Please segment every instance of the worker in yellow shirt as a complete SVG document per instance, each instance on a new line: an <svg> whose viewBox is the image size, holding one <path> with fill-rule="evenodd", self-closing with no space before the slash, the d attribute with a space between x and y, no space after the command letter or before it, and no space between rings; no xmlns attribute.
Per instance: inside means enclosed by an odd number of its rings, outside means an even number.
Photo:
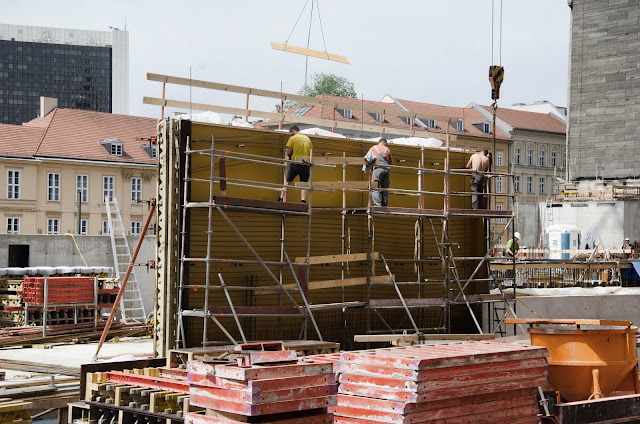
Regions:
<svg viewBox="0 0 640 424"><path fill-rule="evenodd" d="M292 125L289 131L292 135L289 139L286 145L287 148L285 158L293 161L300 159L302 163L290 163L285 176L285 185L289 185L298 175L301 182L308 182L310 174L310 165L306 161L311 157L312 151L312 143L308 136L302 134L296 125ZM302 190L301 197L301 203L307 203L308 190ZM277 201L283 201L284 195L287 191L287 187L283 187L281 195Z"/></svg>

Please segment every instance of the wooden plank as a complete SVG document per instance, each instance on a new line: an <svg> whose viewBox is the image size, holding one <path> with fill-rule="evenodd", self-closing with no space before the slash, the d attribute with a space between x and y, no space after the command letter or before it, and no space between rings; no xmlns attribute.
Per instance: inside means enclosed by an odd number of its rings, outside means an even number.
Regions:
<svg viewBox="0 0 640 424"><path fill-rule="evenodd" d="M549 269L554 268L577 269L604 269L619 268L624 269L633 267L630 263L602 262L578 263L569 263L563 261L559 262L551 260L550 261L530 263L526 262L525 263L515 262L516 270L531 269ZM501 263L494 262L490 263L490 270L510 270L514 267L509 263Z"/></svg>
<svg viewBox="0 0 640 424"><path fill-rule="evenodd" d="M449 340L453 341L466 340L491 340L495 339L495 334L379 334L375 335L354 335L354 342L390 342L399 341L414 342L434 340Z"/></svg>
<svg viewBox="0 0 640 424"><path fill-rule="evenodd" d="M344 129L359 130L377 133L399 135L413 137L417 136L422 137L426 136L442 140L446 140L446 134L431 132L426 132L422 130L407 130L389 127L366 124L351 123L342 121L335 121L317 118L313 118L302 116L298 116L288 119L286 115L279 113L228 107L199 103L193 103L169 99L164 99L144 96L143 103L152 105L179 108L187 110L191 109L196 110L201 110L234 115L258 117L285 121ZM450 141L457 141L457 135L450 135ZM358 105L350 105L353 107Z"/></svg>
<svg viewBox="0 0 640 424"><path fill-rule="evenodd" d="M286 52L319 58L342 63L346 64L350 64L349 60L346 57L321 51L284 44L274 42L270 42L272 49Z"/></svg>
<svg viewBox="0 0 640 424"><path fill-rule="evenodd" d="M614 320L584 319L535 319L513 318L508 318L504 320L506 324L528 324L532 325L539 324L573 325L586 325L619 326L628 327L632 325L632 321Z"/></svg>
<svg viewBox="0 0 640 424"><path fill-rule="evenodd" d="M369 181L320 181L318 182L313 182L313 189L322 190L338 190L342 189L347 190L356 189L365 190L369 188ZM296 187L308 187L310 183L306 182L296 182Z"/></svg>
<svg viewBox="0 0 640 424"><path fill-rule="evenodd" d="M290 93L283 93L279 91L274 91L219 83L165 75L152 73L147 73L147 80L187 86L191 87L202 88L266 97L324 106L332 108L354 109L362 111L383 114L390 116L396 116L450 122L457 122L461 117L453 116L437 115L403 110L393 107L388 108L356 103L317 98Z"/></svg>
<svg viewBox="0 0 640 424"><path fill-rule="evenodd" d="M318 281L309 282L309 290L316 290L332 288L363 285L367 284L367 277L358 277L356 278L342 279ZM375 283L390 282L390 278L388 275L371 277L371 283ZM255 294L273 294L273 291L263 290L256 290ZM296 284L283 284L284 288L296 288Z"/></svg>
<svg viewBox="0 0 640 424"><path fill-rule="evenodd" d="M365 162L363 157L350 157L328 156L322 156L318 157L314 157L312 162L317 164L336 165L340 165L344 164L349 165L363 165Z"/></svg>
<svg viewBox="0 0 640 424"><path fill-rule="evenodd" d="M346 262L364 261L368 260L368 253L358 253L356 254L326 255L327 256L313 256L309 258L309 262L311 265L318 264L339 263ZM295 257L295 263L306 263L306 257ZM371 256L373 260L379 260L380 256L379 252L373 252Z"/></svg>

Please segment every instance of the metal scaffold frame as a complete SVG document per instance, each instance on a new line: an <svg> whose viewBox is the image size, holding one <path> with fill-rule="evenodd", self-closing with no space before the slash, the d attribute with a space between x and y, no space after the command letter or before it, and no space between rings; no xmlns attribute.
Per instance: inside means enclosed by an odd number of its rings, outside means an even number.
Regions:
<svg viewBox="0 0 640 424"><path fill-rule="evenodd" d="M466 306L479 333L486 331L506 333L504 320L509 313L515 315L514 299L505 295L469 295L465 293L470 284L492 282L493 278L475 278L490 260L498 259L492 252L498 238L508 229L512 237L515 230L515 219L511 211L451 209L451 196L472 196L471 192L452 192L449 183L451 177L462 178L471 174L468 169L451 169L448 141L445 146L447 155L444 170L424 168L424 149L418 167L389 165L389 168L415 172L418 179L418 190L386 189L391 194L417 197L418 208L414 209L372 206L370 193L374 190L369 180L367 188L342 187L342 208L313 208L314 191L335 191L314 187L312 171L308 184L287 188L308 191L308 208L304 211L288 208L282 202L280 208L240 205L224 205L220 203L221 196L214 196L214 185L219 184L221 193L226 195L226 186L240 186L263 190L281 190L285 185L215 175L216 161L238 160L262 166L284 166L295 161L284 159L216 149L214 136L210 141L210 149L193 150L191 136L177 143L176 127L187 123L168 119L160 124L166 145L158 151L169 156L169 162L160 166L171 170L180 169L181 187L171 189L181 211L172 217L180 216L179 230L180 256L169 257L167 249L158 261L172 262L177 268L179 276L175 290L178 298L164 311L155 309L158 321L173 308L177 322L173 331L159 333L156 346L164 344L169 347L187 347L184 319L201 318L204 328L201 344L207 346L216 342L208 339L208 325L210 319L233 344L239 343L218 318L225 315L232 316L243 343L248 341L239 318L265 316L281 318L297 317L301 319L299 339L308 339L307 322L311 323L319 341L324 339L312 311L336 309L342 310L345 332L349 329L345 311L349 308L366 308L366 330L368 334L387 332L452 332L452 310L457 304ZM312 266L311 245L311 220L313 213L339 212L341 219L341 267L343 280L350 274L349 268L353 260L365 261L371 265L366 280L366 297L363 302L345 301L342 284L342 302L322 305L311 304L295 270L303 269L307 284ZM453 217L508 218L508 222L500 234L487 242L487 253L483 256L454 256L448 222ZM280 215L280 261L264 261L227 215L226 210ZM375 251L374 226L378 216L399 216L415 218L415 253L412 259L388 259ZM276 286L229 285L225 283L223 275L212 270L211 264L221 262L260 265ZM305 262L291 261L284 248L285 222L288 215L307 217ZM213 254L211 246L217 224L229 226L253 258L249 259L223 259ZM188 253L188 228L190 212L194 209L204 209L207 213L206 255L192 258ZM254 296L260 292L279 292L280 304L269 311L254 312L233 304L229 291L251 291ZM199 287L188 280L188 265L195 262L205 263L204 302L202 309L183 308L183 292ZM351 249L349 215L367 215L367 254L352 254ZM397 282L389 266L390 262L414 262L416 282ZM195 178L191 173L191 159L193 155L209 157L209 178ZM414 316L417 309L440 309L439 325L425 326ZM346 191L366 192L369 198L366 208L347 208ZM400 328L387 322L381 312L386 309L403 310L406 316L400 323L410 322L409 328ZM425 191L422 185L426 174L441 174L445 186L442 192ZM378 285L392 285L399 299L371 299L371 288ZM429 225L440 256L424 257L426 219ZM438 281L424 279L424 264L441 263L443 279ZM192 183L208 186L208 201L193 202L190 197ZM227 312L217 312L208 306L214 291L224 296L228 304ZM494 323L477 321L472 304L486 304ZM424 195L443 196L443 210L424 209ZM477 262L474 272L466 279L459 275L456 262ZM442 285L442 298L423 298L423 289L432 284ZM406 299L401 290L402 286L418 286L418 299ZM326 160L309 158L310 167L336 168L336 164L328 164ZM352 165L361 166L343 155L342 178L346 183L346 167ZM161 203L159 210L159 229L170 215ZM284 274L289 271L294 276L295 286L283 285ZM375 263L383 265L389 277L375 276ZM376 330L372 324L374 316L384 325L384 330ZM170 290L158 291L157 306L163 296L170 296ZM487 176L514 177L510 174L486 172ZM506 196L513 200L513 194L487 193L486 196ZM291 308L283 305L287 300L298 313L292 315ZM163 168L158 177L168 178ZM213 283L214 274L218 275L219 284ZM295 301L293 293L301 298L303 303ZM180 166L171 166L171 160L179 162ZM168 192L160 189L159 198ZM279 272L272 271L270 267L279 267ZM515 258L509 261L515 269ZM441 226L440 231L436 229L438 220Z"/></svg>

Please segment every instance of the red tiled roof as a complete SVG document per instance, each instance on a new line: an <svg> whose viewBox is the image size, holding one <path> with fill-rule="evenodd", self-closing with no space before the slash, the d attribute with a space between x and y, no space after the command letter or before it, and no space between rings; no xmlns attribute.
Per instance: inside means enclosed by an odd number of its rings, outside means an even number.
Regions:
<svg viewBox="0 0 640 424"><path fill-rule="evenodd" d="M439 105L396 99L400 103L409 110L417 112L437 115L454 116L458 116L464 120L464 131L457 131L453 125L448 129L450 134L484 137L492 137L491 133L487 134L477 127L471 124L475 123L488 122L487 118L472 108L463 108ZM442 121L436 121L436 128L430 130L432 131L445 133L447 123ZM511 138L499 131L495 134L497 139L509 139Z"/></svg>
<svg viewBox="0 0 640 424"><path fill-rule="evenodd" d="M290 116L301 106L313 106L309 111L305 113L304 117L318 118L355 123L362 123L372 125L381 125L371 115L358 109L362 104L387 109L402 110L397 104L391 103L354 99L328 95L319 95L318 98L333 100L353 104L352 119L348 119L336 112L334 119L333 108L319 105L302 104L285 112L285 114L292 117L285 122L295 122L295 116ZM488 121L481 114L471 108L461 108L435 105L402 100L397 101L410 111L445 116L458 116L463 118L465 131L457 131L453 125L449 125L449 134L483 137L491 137L491 134L486 134L480 129L472 125L472 123ZM384 126L394 128L410 130L411 126L398 116L385 116ZM435 121L436 128L429 128L428 132L446 133L448 123L443 121ZM263 127L277 125L279 121L275 120L268 120L259 125ZM499 132L495 138L502 139L510 139L505 135ZM418 133L424 130L415 123L414 128ZM429 137L426 131L423 137ZM425 120L421 121L426 124Z"/></svg>
<svg viewBox="0 0 640 424"><path fill-rule="evenodd" d="M566 134L566 125L558 119L549 114L517 110L511 109L497 108L497 117L516 129L554 133L562 134ZM480 106L489 111L492 112L491 106Z"/></svg>
<svg viewBox="0 0 640 424"><path fill-rule="evenodd" d="M31 158L42 136L44 129L36 127L30 127L22 125L18 125L0 124L0 156L9 157Z"/></svg>
<svg viewBox="0 0 640 424"><path fill-rule="evenodd" d="M40 126L49 117L49 122L39 143L33 152L33 156L103 161L154 164L155 160L140 146L150 143L139 138L148 138L156 133L156 123L155 119L73 109L57 108L39 122L41 118L28 122L24 126ZM120 139L123 143L123 156L112 156L100 142L108 139Z"/></svg>

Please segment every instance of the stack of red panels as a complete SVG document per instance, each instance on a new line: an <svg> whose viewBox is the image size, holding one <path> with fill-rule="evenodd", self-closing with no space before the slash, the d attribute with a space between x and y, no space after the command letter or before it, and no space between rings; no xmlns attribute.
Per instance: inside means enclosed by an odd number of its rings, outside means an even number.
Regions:
<svg viewBox="0 0 640 424"><path fill-rule="evenodd" d="M61 304L92 303L94 300L94 278L84 277L49 277L47 282L48 288L47 298L48 304ZM22 291L23 302L33 305L44 305L45 278L41 277L25 277L23 284Z"/></svg>
<svg viewBox="0 0 640 424"><path fill-rule="evenodd" d="M446 423L457 424L504 423L514 424L525 423L535 423L538 411L536 394L538 386L545 385L547 366L545 348L491 341L389 348L365 351L343 353L337 369L340 373L337 405L332 410L336 423L348 424L387 423L423 423L427 424Z"/></svg>
<svg viewBox="0 0 640 424"><path fill-rule="evenodd" d="M305 360L292 362L263 365L240 366L235 364L218 364L193 361L188 362L188 380L190 384L190 404L208 409L207 415L188 414L186 418L187 423L196 424L210 424L240 421L232 416L252 417L259 416L265 418L260 422L302 422L304 416L304 424L326 424L332 422L332 416L327 411L328 407L334 405L337 388L332 364Z"/></svg>

